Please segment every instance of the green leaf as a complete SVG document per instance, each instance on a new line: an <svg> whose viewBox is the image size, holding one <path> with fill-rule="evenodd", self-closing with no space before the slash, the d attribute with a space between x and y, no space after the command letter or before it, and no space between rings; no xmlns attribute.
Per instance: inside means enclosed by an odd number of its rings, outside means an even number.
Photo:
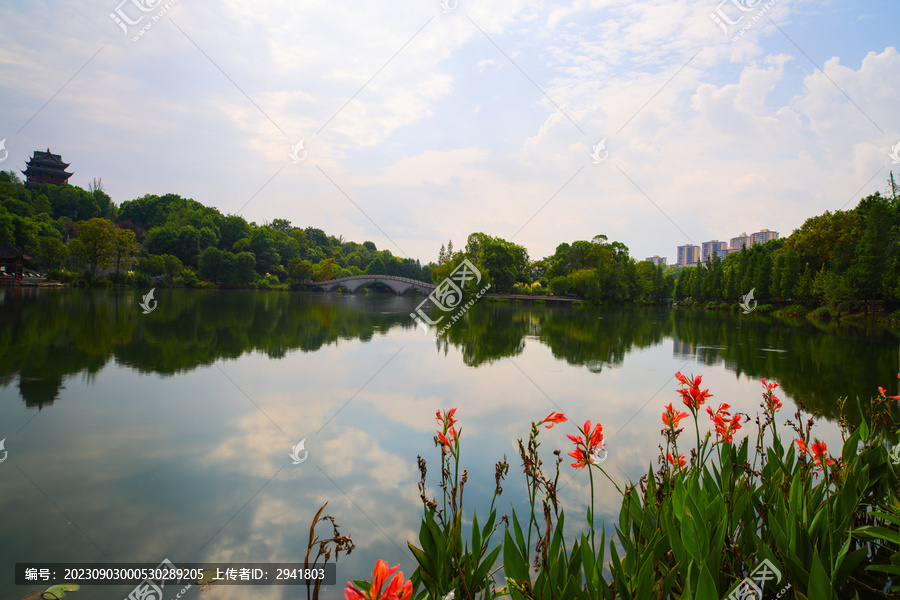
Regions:
<svg viewBox="0 0 900 600"><path fill-rule="evenodd" d="M900 532L880 526L862 526L853 530L852 534L860 538L873 541L887 540L900 545Z"/></svg>
<svg viewBox="0 0 900 600"><path fill-rule="evenodd" d="M818 553L814 553L811 567L809 575L809 582L807 590L807 596L820 600L829 600L834 597L834 593L831 580L826 572L820 559Z"/></svg>
<svg viewBox="0 0 900 600"><path fill-rule="evenodd" d="M68 583L64 584L58 584L46 589L41 595L42 598L50 598L48 599L56 598L61 599L65 596L66 592L78 591L80 588L79 584Z"/></svg>
<svg viewBox="0 0 900 600"><path fill-rule="evenodd" d="M696 598L704 598L715 599L719 598L715 581L709 570L706 566L701 566L697 587L697 591Z"/></svg>
<svg viewBox="0 0 900 600"><path fill-rule="evenodd" d="M842 454L842 460L845 464L849 462L852 457L858 453L858 448L860 436L858 430L854 430L843 445Z"/></svg>
<svg viewBox="0 0 900 600"><path fill-rule="evenodd" d="M893 565L870 565L864 568L867 571L874 571L883 572L891 574L900 576L900 567Z"/></svg>
<svg viewBox="0 0 900 600"><path fill-rule="evenodd" d="M507 530L505 533L505 539L503 545L503 551L504 559L503 566L506 577L518 580L530 581L529 572L529 566Z"/></svg>

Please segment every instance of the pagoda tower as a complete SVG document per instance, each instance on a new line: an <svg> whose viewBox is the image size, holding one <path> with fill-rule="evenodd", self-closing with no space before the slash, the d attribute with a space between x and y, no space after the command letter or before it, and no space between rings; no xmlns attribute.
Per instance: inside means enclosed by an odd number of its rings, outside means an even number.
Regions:
<svg viewBox="0 0 900 600"><path fill-rule="evenodd" d="M26 176L26 187L34 187L42 183L47 183L57 185L66 184L73 173L66 172L65 168L69 167L69 163L65 163L61 160L61 156L57 154L52 154L48 148L46 152L40 151L34 151L33 157L26 163L26 170L21 172Z"/></svg>

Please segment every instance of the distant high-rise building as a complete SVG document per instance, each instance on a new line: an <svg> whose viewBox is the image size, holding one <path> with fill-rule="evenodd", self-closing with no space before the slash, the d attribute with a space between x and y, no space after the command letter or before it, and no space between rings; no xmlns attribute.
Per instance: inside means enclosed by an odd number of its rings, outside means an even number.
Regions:
<svg viewBox="0 0 900 600"><path fill-rule="evenodd" d="M660 257L657 255L652 256L654 257L649 257L644 259L651 262L655 265L661 265L666 266L667 257Z"/></svg>
<svg viewBox="0 0 900 600"><path fill-rule="evenodd" d="M707 263L712 256L720 249L725 249L727 246L725 242L721 242L717 240L707 241L702 243L701 260L702 263Z"/></svg>
<svg viewBox="0 0 900 600"><path fill-rule="evenodd" d="M746 233L742 233L741 235L730 239L729 248L736 250L741 250L745 246L748 248L752 246L752 241L750 237Z"/></svg>
<svg viewBox="0 0 900 600"><path fill-rule="evenodd" d="M724 248L716 250L716 254L720 259L724 260L730 253L738 251L737 249L733 248Z"/></svg>
<svg viewBox="0 0 900 600"><path fill-rule="evenodd" d="M677 265L686 266L695 266L700 258L700 247L689 244L690 245L678 246L677 249Z"/></svg>
<svg viewBox="0 0 900 600"><path fill-rule="evenodd" d="M771 231L767 229L763 229L758 232L751 234L752 244L766 243L765 242L778 238L778 232Z"/></svg>

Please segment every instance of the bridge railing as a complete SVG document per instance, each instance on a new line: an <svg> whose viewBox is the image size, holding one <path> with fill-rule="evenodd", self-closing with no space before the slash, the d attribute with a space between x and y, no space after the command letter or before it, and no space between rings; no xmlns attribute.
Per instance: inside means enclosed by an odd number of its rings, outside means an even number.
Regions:
<svg viewBox="0 0 900 600"><path fill-rule="evenodd" d="M425 287L433 288L437 287L436 284L429 283L418 280L398 276L384 275L355 275L345 277L321 281L305 280L299 283L317 285L334 284L352 280L367 279L371 279L376 281L381 280L389 280L405 282Z"/></svg>

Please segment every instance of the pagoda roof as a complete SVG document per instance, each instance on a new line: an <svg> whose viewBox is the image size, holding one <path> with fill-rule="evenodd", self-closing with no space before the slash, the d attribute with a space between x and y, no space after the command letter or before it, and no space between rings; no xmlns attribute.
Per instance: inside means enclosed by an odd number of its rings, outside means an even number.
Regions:
<svg viewBox="0 0 900 600"><path fill-rule="evenodd" d="M16 259L31 260L31 256L26 254L15 246L7 238L6 242L0 243L0 260L12 260Z"/></svg>
<svg viewBox="0 0 900 600"><path fill-rule="evenodd" d="M47 152L41 151L34 151L33 157L29 159L28 164L35 162L49 163L61 166L64 169L68 167L71 163L64 163L61 158L61 155L52 153L48 147Z"/></svg>
<svg viewBox="0 0 900 600"><path fill-rule="evenodd" d="M21 171L25 176L35 175L60 176L64 175L66 179L74 174L64 170L64 167L60 168L51 168L40 166L36 166L29 163L25 171Z"/></svg>

